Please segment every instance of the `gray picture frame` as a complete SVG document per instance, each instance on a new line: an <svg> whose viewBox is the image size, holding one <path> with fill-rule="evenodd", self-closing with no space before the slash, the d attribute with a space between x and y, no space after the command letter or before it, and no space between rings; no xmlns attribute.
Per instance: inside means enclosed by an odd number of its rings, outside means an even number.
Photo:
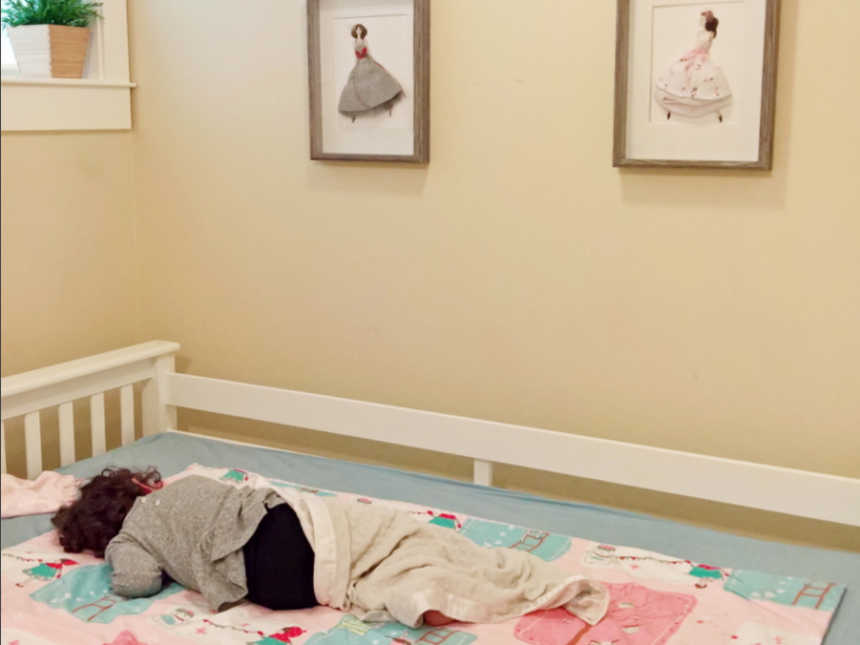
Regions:
<svg viewBox="0 0 860 645"><path fill-rule="evenodd" d="M389 154L335 153L323 151L323 141L320 36L320 0L307 0L310 116L310 156L312 160L381 161L420 163L429 163L430 148L430 0L413 0L413 41L414 93L413 102L414 108L413 123L414 137L412 155Z"/></svg>
<svg viewBox="0 0 860 645"><path fill-rule="evenodd" d="M780 0L766 0L766 14L763 38L764 56L761 82L762 88L758 153L758 157L755 161L647 159L629 157L627 152L628 84L630 45L630 4L639 0L617 0L615 88L613 162L614 167L744 168L770 170L773 164L773 148L775 112Z"/></svg>

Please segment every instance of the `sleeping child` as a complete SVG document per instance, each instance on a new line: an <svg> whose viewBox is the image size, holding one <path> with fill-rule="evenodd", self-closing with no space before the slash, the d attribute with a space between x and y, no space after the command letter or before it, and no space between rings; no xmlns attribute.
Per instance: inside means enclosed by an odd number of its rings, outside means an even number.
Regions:
<svg viewBox="0 0 860 645"><path fill-rule="evenodd" d="M365 621L395 620L412 627L452 622L502 622L536 610L563 607L592 625L601 619L608 605L608 591L598 583L563 572L530 553L506 548L484 548L448 528L419 522L405 512L379 504L356 504L287 489L274 489L261 478L259 485L234 486L195 474L164 486L157 469L134 472L127 469L106 469L82 487L79 500L59 510L52 520L66 552L90 551L107 560L113 570L111 583L114 593L127 597L149 596L160 592L166 577L202 594L214 612L245 599L274 610L300 609L323 605L346 611Z"/></svg>

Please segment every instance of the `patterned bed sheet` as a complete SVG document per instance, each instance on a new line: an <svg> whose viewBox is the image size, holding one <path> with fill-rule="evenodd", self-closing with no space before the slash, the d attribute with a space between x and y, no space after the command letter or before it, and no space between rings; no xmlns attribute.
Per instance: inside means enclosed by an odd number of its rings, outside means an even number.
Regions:
<svg viewBox="0 0 860 645"><path fill-rule="evenodd" d="M200 595L172 582L150 598L126 599L111 593L109 565L87 554L64 554L53 531L2 551L2 645L84 644L103 645L211 644L296 645L646 645L704 645L728 643L739 645L820 645L846 588L835 582L731 568L720 564L697 562L628 547L606 544L403 502L363 497L354 494L308 488L292 482L268 479L274 487L291 487L324 496L337 496L352 503L393 505L421 520L457 531L480 545L525 550L572 573L588 576L608 584L612 598L607 616L598 624L591 627L562 609L538 612L497 625L452 624L444 627L411 629L396 623L364 623L353 616L323 607L300 611L276 612L246 602L220 613L211 613ZM252 474L237 468L214 469L193 465L175 477L195 472L241 487Z"/></svg>

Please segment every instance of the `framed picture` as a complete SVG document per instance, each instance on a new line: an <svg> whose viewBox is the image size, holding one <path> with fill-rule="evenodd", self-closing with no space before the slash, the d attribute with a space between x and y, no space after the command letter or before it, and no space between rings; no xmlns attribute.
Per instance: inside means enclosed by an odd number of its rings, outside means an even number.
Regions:
<svg viewBox="0 0 860 645"><path fill-rule="evenodd" d="M319 160L370 160L427 163L429 159L429 0L308 0L308 25L311 158Z"/></svg>
<svg viewBox="0 0 860 645"><path fill-rule="evenodd" d="M652 166L772 168L779 0L618 0L616 62L614 166Z"/></svg>

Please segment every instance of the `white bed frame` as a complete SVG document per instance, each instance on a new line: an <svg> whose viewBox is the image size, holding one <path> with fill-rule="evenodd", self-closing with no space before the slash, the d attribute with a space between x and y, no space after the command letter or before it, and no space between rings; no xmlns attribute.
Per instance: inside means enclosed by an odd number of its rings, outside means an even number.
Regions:
<svg viewBox="0 0 860 645"><path fill-rule="evenodd" d="M173 358L181 346L173 342L153 341L16 375L2 379L2 420L24 416L27 476L33 478L42 471L42 437L39 411L59 407L60 461L63 466L75 461L73 401L90 397L93 455L106 452L104 392L116 389L120 390L121 443L134 441L134 384L142 383L141 412L143 436L177 429L176 409L181 407L419 448L464 456L474 460L474 482L491 486L494 463L508 464L850 525L860 526L860 479L779 467L521 426L360 401L176 373ZM6 472L5 423L2 428L2 472Z"/></svg>

